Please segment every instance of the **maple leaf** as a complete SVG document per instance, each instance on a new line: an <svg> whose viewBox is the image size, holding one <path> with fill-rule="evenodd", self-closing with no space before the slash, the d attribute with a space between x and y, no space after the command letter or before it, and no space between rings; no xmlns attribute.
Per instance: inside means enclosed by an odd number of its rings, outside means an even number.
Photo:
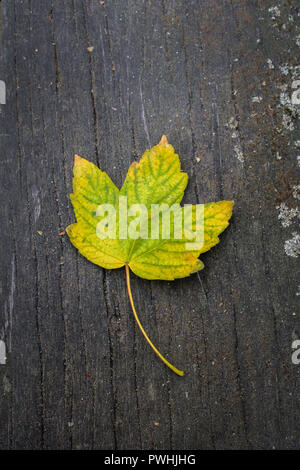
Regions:
<svg viewBox="0 0 300 470"><path fill-rule="evenodd" d="M73 193L70 195L77 221L66 229L72 243L88 260L106 269L115 269L125 266L128 292L132 310L139 327L149 344L166 365L179 375L183 375L183 371L178 369L168 362L151 342L140 322L134 306L130 284L130 268L137 276L147 279L172 280L185 277L205 267L198 255L207 251L219 242L218 236L228 225L232 213L233 201L213 202L201 205L192 205L180 206L188 180L187 174L181 171L180 159L164 135L159 144L146 151L139 162L133 162L129 168L124 184L119 191L107 174L92 163L76 155L74 163ZM199 225L201 229L201 237L191 244L191 238L196 234ZM179 236L175 231L184 227Z"/></svg>

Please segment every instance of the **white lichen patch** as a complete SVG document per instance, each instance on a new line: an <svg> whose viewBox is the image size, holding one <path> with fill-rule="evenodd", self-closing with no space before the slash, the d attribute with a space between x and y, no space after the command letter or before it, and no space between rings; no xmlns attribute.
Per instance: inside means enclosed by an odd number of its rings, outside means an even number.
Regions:
<svg viewBox="0 0 300 470"><path fill-rule="evenodd" d="M293 238L286 241L284 245L285 253L289 256L295 258L296 258L299 256L300 252L300 235L297 233L295 232L291 235L293 235Z"/></svg>
<svg viewBox="0 0 300 470"><path fill-rule="evenodd" d="M0 365L5 365L6 363L6 346L4 341L2 340L0 340Z"/></svg>
<svg viewBox="0 0 300 470"><path fill-rule="evenodd" d="M274 7L270 7L268 10L271 15L271 17L274 21L278 16L279 18L281 14L280 10L278 6L272 6Z"/></svg>
<svg viewBox="0 0 300 470"><path fill-rule="evenodd" d="M244 163L244 157L242 149L240 144L237 144L233 146L233 149L238 160L242 163Z"/></svg>
<svg viewBox="0 0 300 470"><path fill-rule="evenodd" d="M236 118L232 116L229 121L228 126L232 129L237 129L238 125L238 121L235 119Z"/></svg>
<svg viewBox="0 0 300 470"><path fill-rule="evenodd" d="M289 227L293 222L296 217L300 218L300 213L298 208L289 208L285 203L281 203L278 207L277 205L276 208L279 212L278 218L280 221L283 227Z"/></svg>
<svg viewBox="0 0 300 470"><path fill-rule="evenodd" d="M286 113L283 113L282 124L282 125L285 129L289 131L293 131L294 129L294 124L292 119L290 115Z"/></svg>
<svg viewBox="0 0 300 470"><path fill-rule="evenodd" d="M289 66L286 64L287 65L279 66L279 69L283 75L288 75L289 71Z"/></svg>
<svg viewBox="0 0 300 470"><path fill-rule="evenodd" d="M281 84L277 86L281 90L280 95L280 102L279 106L283 107L282 121L282 125L285 130L292 132L295 128L295 121L299 118L300 112L300 66L289 66L288 64L284 64L278 67L281 72L286 78L286 83Z"/></svg>
<svg viewBox="0 0 300 470"><path fill-rule="evenodd" d="M229 121L227 125L231 130L231 137L234 141L233 149L236 157L241 163L244 163L244 156L239 136L238 127L238 121L232 116Z"/></svg>
<svg viewBox="0 0 300 470"><path fill-rule="evenodd" d="M283 75L288 75L289 73L292 79L296 79L300 74L300 65L295 65L297 66L291 65L290 65L287 63L284 64L279 66L279 69Z"/></svg>
<svg viewBox="0 0 300 470"><path fill-rule="evenodd" d="M282 85L280 89L283 91L280 94L280 102L282 106L290 105L291 104L291 100L289 94L287 92L287 85Z"/></svg>
<svg viewBox="0 0 300 470"><path fill-rule="evenodd" d="M293 197L296 199L300 200L300 185L297 185L293 186Z"/></svg>
<svg viewBox="0 0 300 470"><path fill-rule="evenodd" d="M261 102L263 98L260 96L256 96L252 97L251 101L254 103L259 103Z"/></svg>

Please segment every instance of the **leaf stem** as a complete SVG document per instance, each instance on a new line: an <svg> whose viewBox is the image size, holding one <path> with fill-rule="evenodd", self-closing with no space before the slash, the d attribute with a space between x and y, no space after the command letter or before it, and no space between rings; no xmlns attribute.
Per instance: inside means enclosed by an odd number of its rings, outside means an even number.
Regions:
<svg viewBox="0 0 300 470"><path fill-rule="evenodd" d="M126 273L126 279L129 298L134 316L137 323L142 333L149 344L154 351L163 362L174 372L179 376L183 376L184 372L178 369L167 361L153 344L147 335L144 329L141 324L137 314L135 308L132 295L130 283L130 274L129 267L126 263L125 267Z"/></svg>

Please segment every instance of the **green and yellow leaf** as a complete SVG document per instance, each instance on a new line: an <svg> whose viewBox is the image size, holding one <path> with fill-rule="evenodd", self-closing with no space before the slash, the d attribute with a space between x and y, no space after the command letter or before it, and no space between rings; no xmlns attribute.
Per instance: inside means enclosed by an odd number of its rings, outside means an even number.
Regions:
<svg viewBox="0 0 300 470"><path fill-rule="evenodd" d="M130 300L138 324L150 345L164 362L179 375L184 374L166 361L152 344L139 322L132 300L129 277L129 267L137 276L147 279L172 280L185 277L205 267L198 255L209 250L219 242L219 236L225 229L232 214L233 201L210 202L204 205L204 240L201 246L189 248L188 239L183 235L181 239L176 238L174 232L174 218L178 216L184 218L184 207L179 207L177 214L170 218L170 238L166 239L163 235L161 224L161 218L165 207L170 207L181 203L188 180L187 174L182 172L179 157L164 135L161 142L150 150L146 150L140 161L131 164L121 190L117 188L107 174L92 163L81 157L75 155L72 202L77 222L66 228L71 241L83 256L92 262L106 269L115 269L125 266ZM154 239L150 237L133 239L127 233L127 238L119 237L119 227L122 222L119 218L119 205L122 198L127 198L127 208L136 204L144 205L149 212L148 227L154 222L158 223L158 236ZM98 207L104 204L111 204L116 209L116 237L100 239L97 233L97 225L101 219L97 212ZM164 205L156 221L151 212L152 205ZM195 230L195 215L196 206L190 206L193 214L190 230ZM134 216L128 216L127 225L133 220Z"/></svg>

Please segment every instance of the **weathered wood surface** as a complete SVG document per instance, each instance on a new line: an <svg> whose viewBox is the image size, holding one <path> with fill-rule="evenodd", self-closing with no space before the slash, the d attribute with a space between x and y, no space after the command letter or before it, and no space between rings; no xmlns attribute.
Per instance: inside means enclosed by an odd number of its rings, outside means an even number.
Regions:
<svg viewBox="0 0 300 470"><path fill-rule="evenodd" d="M299 106L289 102L298 78L299 6L297 1L139 0L14 0L1 0L1 52L0 77L7 85L6 105L1 105L1 291L0 338L7 345L7 363L0 365L0 449L145 449L300 448L300 365L292 364L292 341L300 337L297 271L297 215L289 210L297 205L297 135ZM184 201L201 202L223 199L235 199L234 218L218 246L203 257L206 267L199 275L174 282L149 282L132 276L133 292L144 327L170 361L186 370L185 378L176 377L155 357L134 323L125 286L125 270L105 271L93 265L78 254L65 235L59 235L74 218L68 195L71 191L73 156L76 152L101 166L120 187L130 163L159 140L164 132L182 158L183 168L191 177ZM287 207L291 223L284 227L277 206Z"/></svg>

